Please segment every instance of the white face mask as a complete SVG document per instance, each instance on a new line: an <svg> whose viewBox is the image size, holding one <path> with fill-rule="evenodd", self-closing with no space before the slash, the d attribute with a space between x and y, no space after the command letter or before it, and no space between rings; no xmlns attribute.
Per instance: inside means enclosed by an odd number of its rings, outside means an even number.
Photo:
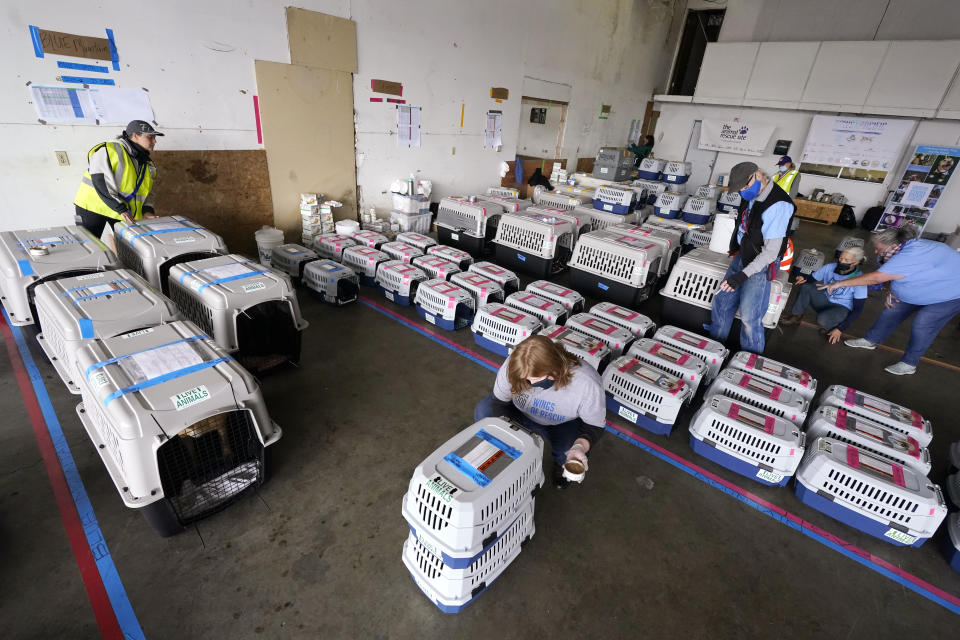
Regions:
<svg viewBox="0 0 960 640"><path fill-rule="evenodd" d="M777 166L775 172L779 174L785 173L788 169L788 165L779 165L781 166Z"/></svg>

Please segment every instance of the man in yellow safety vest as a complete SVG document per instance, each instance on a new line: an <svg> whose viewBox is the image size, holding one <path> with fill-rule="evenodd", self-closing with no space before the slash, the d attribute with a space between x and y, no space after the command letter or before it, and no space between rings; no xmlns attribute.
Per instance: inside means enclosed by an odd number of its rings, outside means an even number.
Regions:
<svg viewBox="0 0 960 640"><path fill-rule="evenodd" d="M103 142L93 147L88 153L88 168L82 179L74 200L77 222L97 237L103 233L105 225L109 223L111 227L119 220L131 222L154 214L151 198L151 190L156 177L156 167L149 157L156 144L156 136L164 136L143 120L135 120L130 122L116 141Z"/></svg>
<svg viewBox="0 0 960 640"><path fill-rule="evenodd" d="M790 157L785 155L781 157L777 165L776 173L773 175L773 179L793 200L797 196L799 187L800 179L799 173L792 161Z"/></svg>

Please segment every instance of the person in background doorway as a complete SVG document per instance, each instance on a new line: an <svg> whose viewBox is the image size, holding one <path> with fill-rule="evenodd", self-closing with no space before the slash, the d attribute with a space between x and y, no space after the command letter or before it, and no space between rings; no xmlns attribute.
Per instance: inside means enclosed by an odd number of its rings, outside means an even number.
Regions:
<svg viewBox="0 0 960 640"><path fill-rule="evenodd" d="M651 135L646 135L641 139L642 144L631 144L627 149L636 156L635 162L635 166L639 166L641 161L649 155L651 154L654 144L654 137Z"/></svg>
<svg viewBox="0 0 960 640"><path fill-rule="evenodd" d="M728 337L735 315L739 309L742 325L740 340L741 349L760 354L765 346L765 336L761 321L769 305L770 281L774 279L787 245L788 230L796 207L787 193L759 170L756 164L744 161L731 168L728 188L741 195L741 204L736 223L737 228L730 241L730 254L734 256L712 304L711 323L704 326L715 340L724 341Z"/></svg>
<svg viewBox="0 0 960 640"><path fill-rule="evenodd" d="M864 337L845 341L846 345L857 348L872 349L885 341L898 325L914 314L908 345L900 361L885 368L887 372L897 375L913 375L921 358L941 329L960 312L960 253L942 243L917 238L917 229L910 224L899 228L890 228L872 235L872 244L881 267L876 271L844 281L817 285L829 294L841 287L866 286L889 282L890 290L883 311Z"/></svg>
<svg viewBox="0 0 960 640"><path fill-rule="evenodd" d="M803 275L797 277L795 285L799 287L797 298L792 307L792 314L781 319L779 324L787 326L799 324L806 309L810 306L817 314L817 322L828 337L829 344L837 344L843 333L861 314L868 295L867 286L841 286L828 293L817 285L841 282L863 275L859 268L864 259L864 251L857 246L842 252L838 262L827 264L812 273L808 281Z"/></svg>
<svg viewBox="0 0 960 640"><path fill-rule="evenodd" d="M606 415L605 397L600 376L596 371L545 336L535 335L521 342L501 366L496 377L493 392L475 406L474 419L505 416L517 422L550 442L554 462L553 481L558 488L566 487L568 481L563 476L563 464L570 460L577 460L587 467L587 454L603 434Z"/></svg>
<svg viewBox="0 0 960 640"><path fill-rule="evenodd" d="M772 178L784 191L788 193L791 199L795 199L798 193L800 180L800 175L790 157L785 155L781 157L777 164L776 173Z"/></svg>
<svg viewBox="0 0 960 640"><path fill-rule="evenodd" d="M120 219L129 222L154 215L151 193L156 176L156 167L149 157L156 144L156 137L164 135L143 120L135 120L130 122L116 141L104 142L93 147L88 153L88 168L82 179L74 200L77 222L99 239L107 223L112 227Z"/></svg>

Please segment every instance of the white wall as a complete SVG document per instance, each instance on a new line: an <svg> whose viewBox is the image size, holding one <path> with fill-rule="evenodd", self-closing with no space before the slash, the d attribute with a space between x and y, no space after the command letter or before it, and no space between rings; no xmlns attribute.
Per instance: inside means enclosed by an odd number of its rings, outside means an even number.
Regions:
<svg viewBox="0 0 960 640"><path fill-rule="evenodd" d="M748 161L757 163L763 171L770 173L779 157L773 154L773 147L777 139L793 140L789 154L798 162L815 112L692 104L659 103L660 115L657 125L655 152L657 157L669 159L683 159L694 121L706 118L727 118L738 117L748 122L776 126L764 156L759 157L720 152L711 177L729 173L730 168L739 162ZM883 184L868 183L802 174L800 192L806 195L816 188L822 188L828 192L839 192L846 195L859 220L869 207L885 202L891 183L899 177L907 158L903 157L899 167L890 173ZM949 120L921 120L910 142L904 151L905 157L917 145L960 146L960 122ZM960 180L951 180L924 232L936 233L951 231L960 223Z"/></svg>
<svg viewBox="0 0 960 640"><path fill-rule="evenodd" d="M642 117L647 99L663 89L682 6L643 0L545 0L454 3L443 0L298 0L301 7L357 21L359 74L354 79L358 174L363 206L377 206L384 215L389 201L384 191L392 179L415 172L434 181L436 194L471 193L499 181L498 165L515 156L520 117L520 98L529 82L566 83L570 99L563 152L567 159L594 155L600 145L624 143L632 119ZM6 0L0 23L0 51L8 71L0 77L0 201L5 212L0 229L70 222L73 196L90 146L116 135L121 127L39 125L25 83L48 84L57 76L56 57L35 58L27 25L102 38L106 27L114 29L122 70L110 73L120 87L147 87L159 127L169 133L157 146L162 149L257 149L252 96L255 91L254 59L289 62L284 0L171 0L150 5L146 24L141 10L119 0L101 0L94 5L55 0L45 2ZM423 146L418 149L397 149L395 108L369 101L371 78L402 81L407 103L423 107ZM482 149L485 110L503 110L503 150ZM509 87L511 99L499 104L489 98L490 87ZM53 150L67 150L72 165L57 167ZM600 104L613 105L609 120L599 120ZM460 104L465 104L464 127L460 128Z"/></svg>
<svg viewBox="0 0 960 640"><path fill-rule="evenodd" d="M550 105L543 102L528 100L524 100L521 104L520 122L516 152L520 155L532 155L546 157L552 157L556 150L563 118L563 105ZM534 108L546 108L545 122L541 123L531 122L530 113Z"/></svg>

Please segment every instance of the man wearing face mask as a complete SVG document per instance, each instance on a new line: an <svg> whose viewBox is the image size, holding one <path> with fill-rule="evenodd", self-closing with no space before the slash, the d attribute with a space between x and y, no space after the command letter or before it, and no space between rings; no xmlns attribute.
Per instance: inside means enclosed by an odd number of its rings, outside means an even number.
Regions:
<svg viewBox="0 0 960 640"><path fill-rule="evenodd" d="M606 415L605 397L600 376L596 371L545 336L534 335L519 344L499 369L492 393L478 403L473 414L475 420L491 417L506 416L541 436L551 444L553 463L553 482L559 488L565 487L568 481L563 477L563 466L566 461L577 460L587 469L587 454L603 434Z"/></svg>
<svg viewBox="0 0 960 640"><path fill-rule="evenodd" d="M857 246L842 252L838 262L825 265L811 274L810 281L800 275L794 284L799 288L797 298L792 308L792 314L781 319L780 324L786 326L799 324L806 309L810 306L817 314L817 322L826 333L830 344L837 344L843 333L861 314L868 295L867 286L839 286L828 293L826 290L818 288L821 284L839 283L862 275L859 266L864 260L863 250Z"/></svg>
<svg viewBox="0 0 960 640"><path fill-rule="evenodd" d="M770 282L775 278L779 264L787 245L788 230L796 208L789 195L780 187L761 172L756 164L749 162L736 164L730 171L729 190L739 191L741 203L736 223L736 232L731 236L730 252L734 257L713 300L711 324L703 326L715 340L724 341L728 337L735 315L739 309L742 326L740 338L741 349L761 354L766 343L761 321L769 304Z"/></svg>

